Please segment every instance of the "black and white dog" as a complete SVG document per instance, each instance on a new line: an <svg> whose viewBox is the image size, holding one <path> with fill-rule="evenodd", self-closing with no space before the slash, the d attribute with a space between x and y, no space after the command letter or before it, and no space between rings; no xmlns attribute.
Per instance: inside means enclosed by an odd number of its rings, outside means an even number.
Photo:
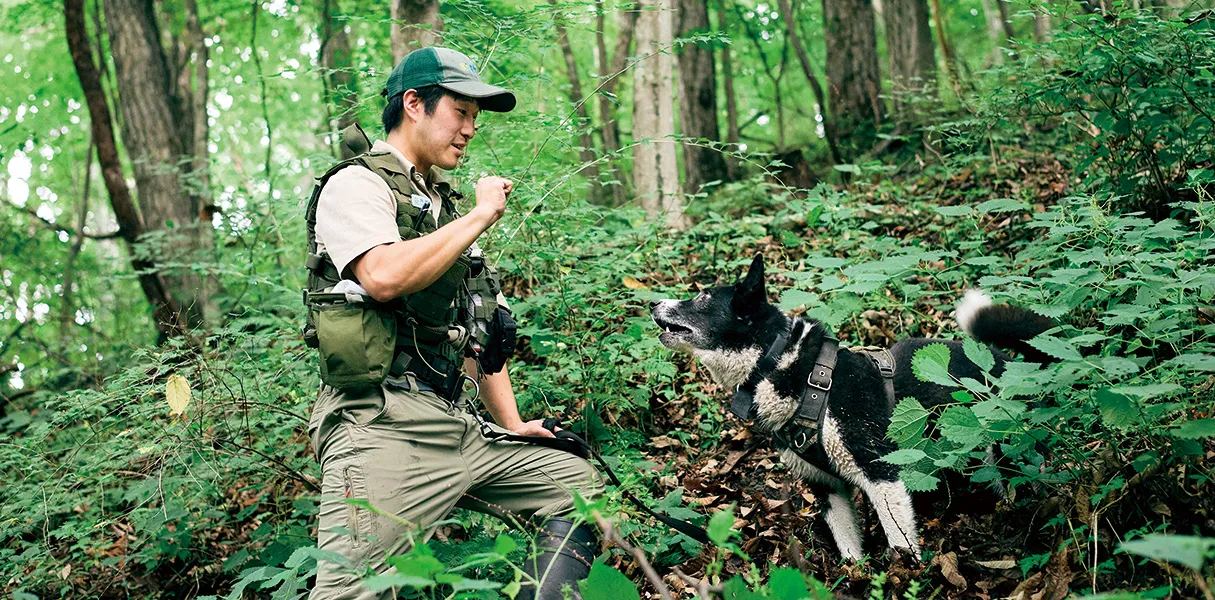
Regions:
<svg viewBox="0 0 1215 600"><path fill-rule="evenodd" d="M659 340L668 348L693 354L706 366L714 380L728 391L751 388L756 429L774 436L782 458L795 474L811 483L841 555L859 561L863 553L849 486L858 486L874 505L892 551L905 550L919 558L918 531L910 496L899 478L899 466L877 460L897 448L886 437L892 409L886 385L878 366L865 355L839 347L832 374L829 369L826 399L817 428L817 439L798 448L782 434L807 400L809 384L825 343L829 353L835 341L823 324L812 319L791 317L767 301L762 254L756 256L745 278L733 286L711 287L690 300L666 300L651 302L652 317L663 330ZM957 309L957 320L963 330L979 340L1022 351L1033 349L1023 342L1055 326L1054 322L1022 308L993 304L986 295L971 291ZM889 348L894 364L895 398L915 397L925 408L952 401L953 388L918 381L911 372L913 352L930 343L944 343L951 351L950 374L982 380L982 371L965 357L961 342L910 337ZM992 374L999 375L1009 357L995 350L996 366Z"/></svg>

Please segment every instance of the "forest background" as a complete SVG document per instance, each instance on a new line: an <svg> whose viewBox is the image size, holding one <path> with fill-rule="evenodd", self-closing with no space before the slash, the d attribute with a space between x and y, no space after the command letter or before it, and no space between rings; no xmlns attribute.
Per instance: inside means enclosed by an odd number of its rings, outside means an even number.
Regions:
<svg viewBox="0 0 1215 600"><path fill-rule="evenodd" d="M468 161L452 174L465 189L483 172L518 181L505 218L482 242L500 269L522 329L513 375L525 415L561 415L605 452L629 489L667 513L707 525L714 542L708 549L635 515L616 490L582 516L604 516L613 533L584 597L1067 597L1213 597L1215 401L1215 236L1215 20L1209 0L1000 0L668 0L530 3L502 0L391 1L1 0L0 5L0 432L0 591L15 598L302 597L320 554L314 547L319 481L304 429L318 382L314 354L301 341L304 234L302 207L315 177L338 158L339 131L357 121L377 138L382 85L394 62L412 47L440 42L473 56L486 79L517 91L520 107L508 115L484 115ZM732 279L760 251L768 258L776 303L829 324L847 343L888 345L906 335L960 336L950 311L964 289L978 286L1062 323L1033 343L1058 363L959 384L956 404L930 411L903 399L889 432L922 516L923 563L885 556L872 512L862 510L871 559L840 563L809 494L781 468L771 447L726 414L726 397L690 359L662 350L644 305ZM420 598L512 596L527 538L474 514L457 513L371 586L403 584ZM997 469L977 459L994 443L1011 462ZM983 489L1004 479L1011 498L998 503ZM925 354L916 375L940 377Z"/></svg>

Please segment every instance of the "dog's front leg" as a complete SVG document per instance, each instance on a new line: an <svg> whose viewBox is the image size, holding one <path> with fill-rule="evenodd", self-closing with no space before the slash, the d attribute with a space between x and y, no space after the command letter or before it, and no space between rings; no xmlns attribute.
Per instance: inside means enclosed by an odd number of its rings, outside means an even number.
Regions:
<svg viewBox="0 0 1215 600"><path fill-rule="evenodd" d="M893 481L871 481L862 487L873 504L892 550L909 550L917 561L921 552L919 551L918 534L911 498L901 480Z"/></svg>
<svg viewBox="0 0 1215 600"><path fill-rule="evenodd" d="M855 561L861 560L863 554L861 537L852 500L851 489L843 487L821 484L814 484L812 489L820 509L827 523L839 551L844 558Z"/></svg>

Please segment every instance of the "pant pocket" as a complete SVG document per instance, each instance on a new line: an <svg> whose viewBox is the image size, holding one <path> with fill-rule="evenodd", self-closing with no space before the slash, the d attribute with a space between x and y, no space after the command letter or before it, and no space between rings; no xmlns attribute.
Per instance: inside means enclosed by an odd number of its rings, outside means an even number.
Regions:
<svg viewBox="0 0 1215 600"><path fill-rule="evenodd" d="M349 532L352 548L360 548L366 543L371 525L371 512L367 509L354 504L346 504L346 528ZM359 500L369 502L364 476L361 468L355 464L348 464L343 469L344 500Z"/></svg>

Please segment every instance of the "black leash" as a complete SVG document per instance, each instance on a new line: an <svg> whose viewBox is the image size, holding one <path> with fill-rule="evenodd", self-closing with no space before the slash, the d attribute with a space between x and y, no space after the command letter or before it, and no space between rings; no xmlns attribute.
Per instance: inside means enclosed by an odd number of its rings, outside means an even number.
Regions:
<svg viewBox="0 0 1215 600"><path fill-rule="evenodd" d="M554 434L554 438L521 435L494 431L477 412L471 411L479 423L482 435L494 441L510 441L527 443L552 448L570 453L587 460L594 459L625 498L641 511L677 531L702 544L710 543L706 530L689 522L656 512L645 504L624 488L621 481L598 451L593 448L580 436L567 429L559 429L559 421L554 418L546 418L541 425Z"/></svg>

